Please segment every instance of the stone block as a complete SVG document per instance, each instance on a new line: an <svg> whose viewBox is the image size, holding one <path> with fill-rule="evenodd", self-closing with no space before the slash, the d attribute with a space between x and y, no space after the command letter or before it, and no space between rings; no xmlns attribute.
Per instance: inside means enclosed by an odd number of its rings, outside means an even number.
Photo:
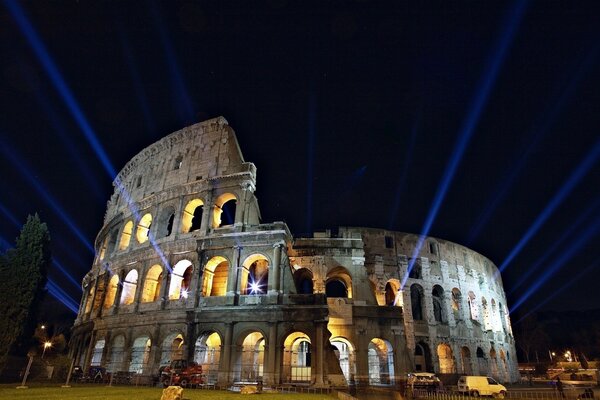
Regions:
<svg viewBox="0 0 600 400"><path fill-rule="evenodd" d="M182 400L183 398L183 388L179 386L170 386L166 388L165 388L162 393L161 400Z"/></svg>

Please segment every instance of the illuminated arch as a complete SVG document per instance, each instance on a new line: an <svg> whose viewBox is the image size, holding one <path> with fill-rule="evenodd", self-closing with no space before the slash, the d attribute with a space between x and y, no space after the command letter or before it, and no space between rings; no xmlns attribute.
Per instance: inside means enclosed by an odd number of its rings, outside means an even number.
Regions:
<svg viewBox="0 0 600 400"><path fill-rule="evenodd" d="M210 332L206 332L198 337L195 343L194 350L194 362L202 366L202 371L206 378L206 383L213 384L217 382L222 342L220 335L217 332L211 331Z"/></svg>
<svg viewBox="0 0 600 400"><path fill-rule="evenodd" d="M237 199L236 196L231 193L224 193L217 198L214 205L212 226L215 228L226 225L232 225L235 221L235 215Z"/></svg>
<svg viewBox="0 0 600 400"><path fill-rule="evenodd" d="M88 295L86 298L85 312L83 313L87 314L91 312L94 300L95 288L95 287L92 283L89 290Z"/></svg>
<svg viewBox="0 0 600 400"><path fill-rule="evenodd" d="M355 374L355 352L353 344L345 337L338 336L330 339L330 343L335 347L334 351L339 361L340 368L347 382L351 382L352 378Z"/></svg>
<svg viewBox="0 0 600 400"><path fill-rule="evenodd" d="M124 305L128 305L133 303L135 299L136 289L137 289L138 273L136 269L132 269L126 276L123 282L123 286L120 300L120 304Z"/></svg>
<svg viewBox="0 0 600 400"><path fill-rule="evenodd" d="M123 334L119 334L113 338L112 343L110 350L110 361L107 367L107 371L113 373L122 370L125 357L125 338Z"/></svg>
<svg viewBox="0 0 600 400"><path fill-rule="evenodd" d="M105 299L103 307L105 308L109 308L113 306L115 302L115 299L119 283L119 278L117 274L114 274L111 278L109 282L107 287Z"/></svg>
<svg viewBox="0 0 600 400"><path fill-rule="evenodd" d="M254 331L245 336L241 344L241 350L236 356L235 381L244 381L255 382L262 380L264 367L264 359L265 339L262 333L258 331Z"/></svg>
<svg viewBox="0 0 600 400"><path fill-rule="evenodd" d="M141 300L142 304L143 303L153 302L158 300L160 296L160 291L163 278L163 269L161 265L153 265L148 271L145 278Z"/></svg>
<svg viewBox="0 0 600 400"><path fill-rule="evenodd" d="M440 373L445 374L450 374L455 373L455 365L454 361L453 352L450 346L446 343L440 343L437 347L437 353L439 361Z"/></svg>
<svg viewBox="0 0 600 400"><path fill-rule="evenodd" d="M393 383L394 379L393 349L389 341L379 338L373 338L369 343L368 350L369 383L373 385L388 385Z"/></svg>
<svg viewBox="0 0 600 400"><path fill-rule="evenodd" d="M196 198L188 202L183 212L181 226L181 232L186 233L191 232L200 228L204 203L201 199Z"/></svg>
<svg viewBox="0 0 600 400"><path fill-rule="evenodd" d="M385 291L385 305L392 306L403 306L402 293L400 290L400 284L399 280L395 279L391 279L386 282Z"/></svg>
<svg viewBox="0 0 600 400"><path fill-rule="evenodd" d="M169 288L168 296L170 300L176 300L188 297L193 269L191 261L184 259L176 263L171 274L171 280Z"/></svg>
<svg viewBox="0 0 600 400"><path fill-rule="evenodd" d="M133 221L129 220L124 226L119 243L119 247L118 248L120 251L125 250L129 246L133 230Z"/></svg>
<svg viewBox="0 0 600 400"><path fill-rule="evenodd" d="M243 263L243 268L240 288L242 295L265 295L267 292L269 268L269 262L266 256L257 252L247 257Z"/></svg>
<svg viewBox="0 0 600 400"><path fill-rule="evenodd" d="M217 296L223 296L226 294L227 286L227 281L229 269L229 264L228 260L221 256L215 256L208 261L204 269L203 275L202 294L204 297Z"/></svg>
<svg viewBox="0 0 600 400"><path fill-rule="evenodd" d="M146 335L136 338L133 343L131 351L131 360L129 366L128 371L140 374L145 373L149 365L150 357L151 345L152 343L150 337Z"/></svg>
<svg viewBox="0 0 600 400"><path fill-rule="evenodd" d="M303 332L298 331L289 334L284 341L283 367L282 376L282 380L289 383L296 382L311 382L311 367L312 363L311 344L309 336Z"/></svg>
<svg viewBox="0 0 600 400"><path fill-rule="evenodd" d="M352 298L352 277L346 268L339 266L329 271L326 277L326 293L327 297L341 297Z"/></svg>
<svg viewBox="0 0 600 400"><path fill-rule="evenodd" d="M98 339L95 344L90 364L92 366L100 366L102 361L102 356L105 345L105 340L103 339Z"/></svg>
<svg viewBox="0 0 600 400"><path fill-rule="evenodd" d="M414 356L415 364L415 368L414 368L416 372L433 372L433 366L431 360L431 352L429 347L427 343L420 341L415 345Z"/></svg>
<svg viewBox="0 0 600 400"><path fill-rule="evenodd" d="M311 271L307 268L299 268L294 272L293 277L297 290L297 294L313 294L314 290L313 283L313 275Z"/></svg>
<svg viewBox="0 0 600 400"><path fill-rule="evenodd" d="M136 236L137 241L141 244L146 242L149 237L150 228L152 223L152 216L150 213L146 213L140 220L137 227Z"/></svg>
<svg viewBox="0 0 600 400"><path fill-rule="evenodd" d="M474 321L478 321L479 319L479 312L475 294L471 291L469 291L467 300L468 302L470 313L470 319Z"/></svg>
<svg viewBox="0 0 600 400"><path fill-rule="evenodd" d="M161 355L160 366L169 365L171 361L176 360L183 359L184 351L184 338L183 334L178 332L174 332L167 336L163 341L161 347Z"/></svg>

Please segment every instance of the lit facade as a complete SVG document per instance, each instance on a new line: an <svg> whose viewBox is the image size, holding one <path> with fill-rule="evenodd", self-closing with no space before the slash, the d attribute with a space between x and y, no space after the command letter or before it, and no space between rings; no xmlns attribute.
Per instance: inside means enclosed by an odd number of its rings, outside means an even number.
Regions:
<svg viewBox="0 0 600 400"><path fill-rule="evenodd" d="M518 380L516 354L501 280L493 263L483 256L460 245L428 237L402 290L401 283L419 236L369 228L339 228L337 233L321 232L310 238L294 238L284 222L262 223L256 196L256 166L243 160L234 132L222 116L183 129L145 148L124 167L114 182L115 190L108 204L103 226L96 239L97 254L93 266L83 280L84 292L71 339L71 352L80 366L103 366L112 371L128 371L148 378L173 359L189 359L201 364L209 382L224 385L262 380L266 385L309 384L314 386L393 385L412 371L433 371L443 374L488 374L506 382Z"/></svg>

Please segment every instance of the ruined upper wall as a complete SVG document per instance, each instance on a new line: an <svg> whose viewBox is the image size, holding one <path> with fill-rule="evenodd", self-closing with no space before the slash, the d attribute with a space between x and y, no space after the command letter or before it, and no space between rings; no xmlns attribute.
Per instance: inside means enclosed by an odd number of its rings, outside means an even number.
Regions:
<svg viewBox="0 0 600 400"><path fill-rule="evenodd" d="M120 212L128 213L128 203L138 203L147 197L163 191L189 183L242 172L255 170L245 165L234 131L224 117L217 117L179 130L148 146L131 159L119 173L113 184L114 192L107 206L106 222ZM129 195L129 202L125 197Z"/></svg>

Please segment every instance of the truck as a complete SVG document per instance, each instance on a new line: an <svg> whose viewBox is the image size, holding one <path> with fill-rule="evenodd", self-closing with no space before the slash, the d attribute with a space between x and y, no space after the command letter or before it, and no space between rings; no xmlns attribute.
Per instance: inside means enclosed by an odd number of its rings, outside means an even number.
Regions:
<svg viewBox="0 0 600 400"><path fill-rule="evenodd" d="M506 387L495 381L493 378L485 376L461 376L458 381L458 391L464 394L470 395L474 397L485 396L491 396L497 398L505 398L507 391Z"/></svg>
<svg viewBox="0 0 600 400"><path fill-rule="evenodd" d="M160 369L160 375L159 380L165 387L171 385L186 387L195 387L205 383L205 377L202 370L202 366L194 362L189 362L184 359L179 360L174 360L168 365Z"/></svg>

